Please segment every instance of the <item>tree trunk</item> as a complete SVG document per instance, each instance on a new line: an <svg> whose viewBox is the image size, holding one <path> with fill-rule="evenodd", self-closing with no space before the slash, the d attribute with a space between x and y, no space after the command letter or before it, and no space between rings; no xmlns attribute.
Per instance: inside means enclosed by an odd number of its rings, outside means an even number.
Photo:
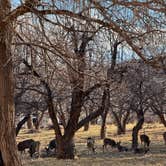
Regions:
<svg viewBox="0 0 166 166"><path fill-rule="evenodd" d="M15 127L14 118L15 113L14 111L14 107L13 92L14 94L13 87L13 76L12 67L11 52L11 48L12 32L9 30L13 29L9 23L8 24L0 27L0 132L1 130L0 139L0 148L1 160L2 166L20 166L22 165L20 160L19 159L17 154L16 139ZM0 0L0 22L10 11L10 1L6 0Z"/></svg>
<svg viewBox="0 0 166 166"><path fill-rule="evenodd" d="M144 121L144 115L143 110L139 110L137 113L137 119L138 119L137 123L134 127L132 133L132 149L136 149L138 146L138 133L141 128L142 130L142 128Z"/></svg>
<svg viewBox="0 0 166 166"><path fill-rule="evenodd" d="M106 118L108 113L109 112L105 110L105 113L104 111L102 117L101 115L102 119L102 123L100 133L100 138L103 139L106 137Z"/></svg>
<svg viewBox="0 0 166 166"><path fill-rule="evenodd" d="M101 139L104 139L106 136L106 120L107 116L110 106L110 84L108 84L110 83L106 84L106 87L104 91L105 91L106 96L104 104L104 111L102 117L102 123L100 135ZM112 77L114 74L114 70L116 63L117 56L117 52L118 46L121 42L115 42L113 46L112 56L111 61L111 65L109 69L108 67L107 74L107 81L110 82L110 80L114 77Z"/></svg>
<svg viewBox="0 0 166 166"><path fill-rule="evenodd" d="M74 146L73 137L69 136L71 137L62 137L61 139L57 139L57 152L56 150L57 154L57 158L60 159L74 159L74 154L75 156L74 151Z"/></svg>
<svg viewBox="0 0 166 166"><path fill-rule="evenodd" d="M117 135L120 135L125 133L126 123L123 123L125 122L121 120L123 120L122 117L119 117L116 112L112 110L112 114L114 117L117 128ZM122 121L122 122L121 123L121 121Z"/></svg>
<svg viewBox="0 0 166 166"><path fill-rule="evenodd" d="M31 115L27 122L27 126L29 130L30 128L30 131L33 127L32 124L32 120Z"/></svg>
<svg viewBox="0 0 166 166"><path fill-rule="evenodd" d="M122 132L123 130L122 134L125 134L126 132L126 126L128 122L130 115L130 110L131 109L127 110L127 112L124 117L122 121L122 126L121 124L122 128Z"/></svg>
<svg viewBox="0 0 166 166"><path fill-rule="evenodd" d="M40 116L39 118L38 116L38 127L37 127L39 131L40 126L44 116L45 111L43 111Z"/></svg>
<svg viewBox="0 0 166 166"><path fill-rule="evenodd" d="M33 123L34 126L36 131L40 130L39 129L39 125L38 116L36 116L36 117L32 119Z"/></svg>
<svg viewBox="0 0 166 166"><path fill-rule="evenodd" d="M89 123L86 123L84 126L84 131L88 131L89 129Z"/></svg>
<svg viewBox="0 0 166 166"><path fill-rule="evenodd" d="M118 123L117 126L117 135L125 134L126 130L125 132L126 128L126 125L122 126L121 123Z"/></svg>
<svg viewBox="0 0 166 166"><path fill-rule="evenodd" d="M161 122L164 126L165 128L166 126L166 121L164 117L164 114L160 113L159 112L158 116Z"/></svg>
<svg viewBox="0 0 166 166"><path fill-rule="evenodd" d="M84 126L84 131L88 131L89 129L89 123L86 123ZM88 115L88 111L86 109L86 118Z"/></svg>
<svg viewBox="0 0 166 166"><path fill-rule="evenodd" d="M125 113L127 114L124 114L122 118L118 120L116 118L114 119L117 120L117 135L125 134L126 132L126 125L128 121L130 114L130 110L129 110ZM118 119L118 116L117 117Z"/></svg>

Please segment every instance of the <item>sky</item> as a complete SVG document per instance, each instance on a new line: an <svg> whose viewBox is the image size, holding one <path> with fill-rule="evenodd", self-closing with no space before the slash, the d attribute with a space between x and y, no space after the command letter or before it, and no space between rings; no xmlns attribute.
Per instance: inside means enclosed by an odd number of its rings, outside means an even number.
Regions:
<svg viewBox="0 0 166 166"><path fill-rule="evenodd" d="M15 7L19 5L20 4L20 0L11 0L12 7Z"/></svg>

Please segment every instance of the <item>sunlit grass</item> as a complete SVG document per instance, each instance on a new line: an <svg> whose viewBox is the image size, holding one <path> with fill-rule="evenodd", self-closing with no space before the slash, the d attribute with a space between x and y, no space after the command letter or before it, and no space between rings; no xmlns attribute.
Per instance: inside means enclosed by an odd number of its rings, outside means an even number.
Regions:
<svg viewBox="0 0 166 166"><path fill-rule="evenodd" d="M110 148L108 152L103 153L102 148L102 144L103 140L100 139L100 125L90 126L89 131L84 131L81 128L76 134L75 139L77 154L76 160L58 160L54 158L47 158L31 159L26 156L23 161L24 166L40 166L38 165L45 166L71 166L69 165L76 166L103 166L108 165L115 166L113 165L120 166L148 166L166 166L166 147L164 144L162 134L166 130L162 124L154 123L156 124L145 124L144 127L146 134L150 137L151 141L151 147L150 151L145 155L138 154L136 155L131 152L124 153L120 153L115 149ZM41 150L47 145L50 140L54 138L54 130L41 130L39 133L27 134L27 130L22 130L18 136L17 139L18 142L22 140L30 138L41 141ZM131 135L133 124L128 124L126 134L118 136L116 134L116 127L113 125L107 125L107 137L115 139L117 141L121 141L123 145L127 145L130 149L131 145ZM88 155L86 145L86 138L90 136L94 137L96 141L97 153ZM142 129L139 134L143 133Z"/></svg>

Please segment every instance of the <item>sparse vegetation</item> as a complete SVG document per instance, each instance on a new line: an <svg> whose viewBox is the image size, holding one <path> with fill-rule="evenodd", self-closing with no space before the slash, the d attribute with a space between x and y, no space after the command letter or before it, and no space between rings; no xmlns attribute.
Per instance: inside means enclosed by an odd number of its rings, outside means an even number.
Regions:
<svg viewBox="0 0 166 166"><path fill-rule="evenodd" d="M99 166L107 165L118 166L140 166L144 165L151 166L165 166L166 151L166 147L164 143L163 136L163 132L165 129L162 124L154 123L156 124L145 124L144 127L151 140L150 151L146 154L135 154L131 151L127 152L120 152L119 153L117 149L113 149L108 147L108 151L103 152L102 148L103 142L99 136L100 130L100 126L96 125L95 126L91 125L89 131L83 131L82 127L76 134L75 138L77 155L75 160L58 160L55 158L49 157L51 158L45 158L31 159L27 156L28 155L24 156L23 165L26 166L37 166L42 164L42 166L52 166L56 164L58 166L80 166L78 165L85 166L94 166L92 165ZM17 141L20 141L28 138L32 138L37 141L38 139L41 143L41 149L45 149L44 148L54 136L53 130L41 130L41 132L34 134L27 134L27 130L21 130L19 135ZM116 135L116 127L113 125L107 125L107 137L113 139L117 141L121 141L121 144L127 146L125 147L131 148L131 135L133 124L128 124L126 130L126 134L121 136ZM96 153L88 154L88 148L87 150L86 139L90 136L95 138ZM140 134L144 133L141 129ZM140 146L140 139L139 144Z"/></svg>

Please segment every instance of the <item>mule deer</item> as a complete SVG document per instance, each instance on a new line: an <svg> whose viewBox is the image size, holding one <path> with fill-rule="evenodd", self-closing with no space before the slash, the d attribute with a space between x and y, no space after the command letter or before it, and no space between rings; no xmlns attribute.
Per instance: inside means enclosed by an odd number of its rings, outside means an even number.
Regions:
<svg viewBox="0 0 166 166"><path fill-rule="evenodd" d="M115 141L113 139L105 138L103 141L103 153L105 148L106 150L108 145L112 147L113 148L117 147L117 145Z"/></svg>
<svg viewBox="0 0 166 166"><path fill-rule="evenodd" d="M33 139L28 139L26 140L25 140L21 142L19 142L17 146L19 152L20 151L22 152L20 153L25 152L25 149L29 149L31 146L31 144L35 142Z"/></svg>
<svg viewBox="0 0 166 166"><path fill-rule="evenodd" d="M147 147L145 146L149 147L150 143L150 140L148 136L144 134L142 134L141 136L140 134L141 145L143 141L144 143L144 147Z"/></svg>
<svg viewBox="0 0 166 166"><path fill-rule="evenodd" d="M95 142L94 138L88 137L87 140L88 154L90 150L91 151L94 153L95 151L95 147L94 146Z"/></svg>
<svg viewBox="0 0 166 166"><path fill-rule="evenodd" d="M30 156L33 157L34 154L37 154L39 158L40 152L39 154L40 148L40 142L39 141L35 141L33 142L32 143L29 149Z"/></svg>
<svg viewBox="0 0 166 166"><path fill-rule="evenodd" d="M50 150L56 149L54 150L56 151L57 144L56 139L54 139L50 141L48 145L49 146L45 148L48 156L48 153L49 155Z"/></svg>

